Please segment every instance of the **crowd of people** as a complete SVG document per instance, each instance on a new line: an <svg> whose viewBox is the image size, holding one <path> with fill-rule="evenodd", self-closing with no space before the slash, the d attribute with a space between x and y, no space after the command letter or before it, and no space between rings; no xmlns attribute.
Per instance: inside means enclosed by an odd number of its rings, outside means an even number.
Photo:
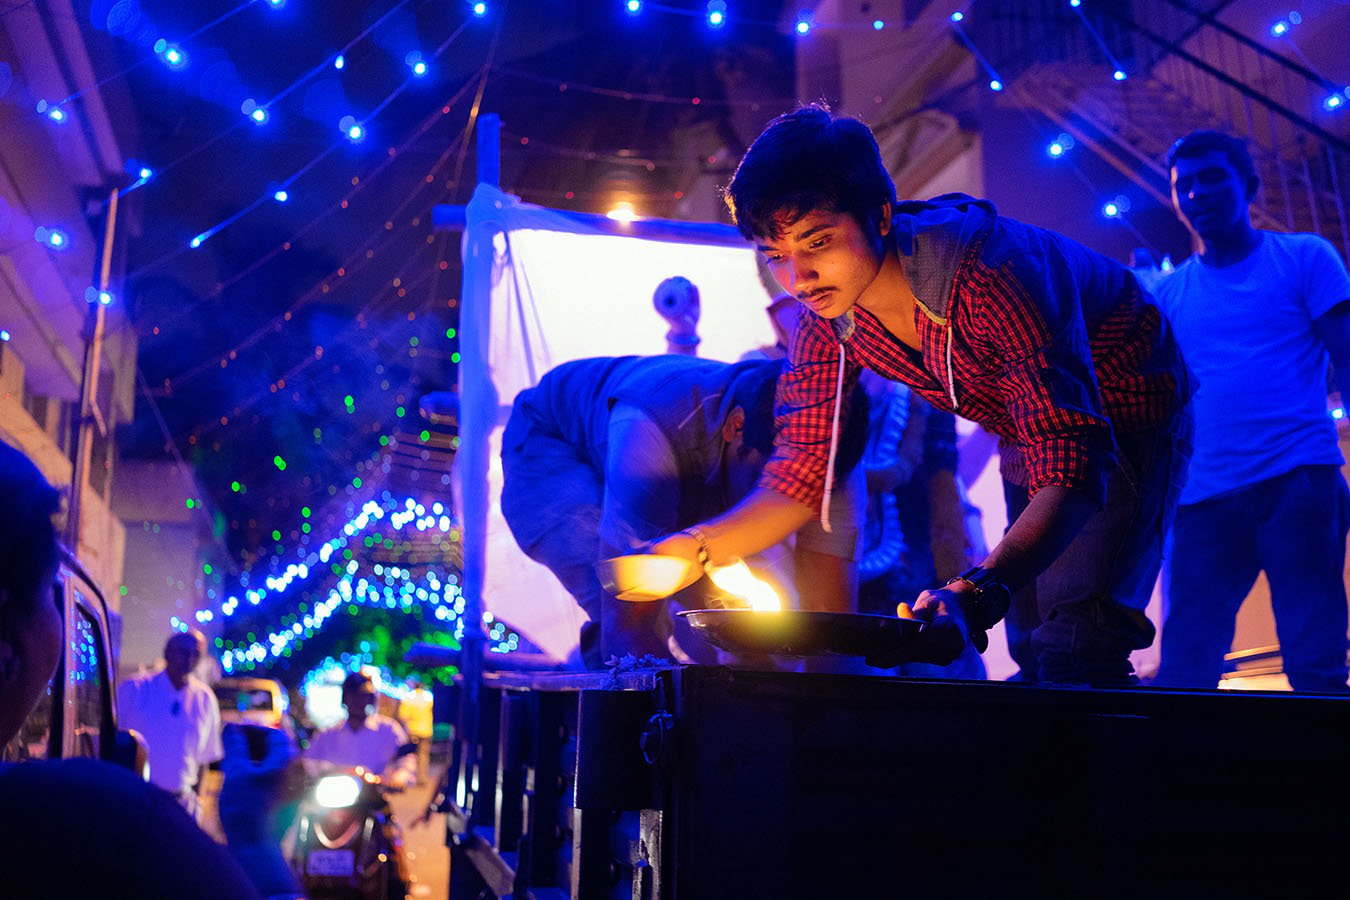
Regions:
<svg viewBox="0 0 1350 900"><path fill-rule="evenodd" d="M862 122L810 105L773 120L747 151L725 193L735 221L781 289L767 309L778 339L732 363L698 358L699 290L682 277L661 282L652 303L670 325L667 356L584 359L562 364L516 397L502 442L502 512L522 550L552 571L585 611L577 664L598 670L626 655L706 662L726 661L679 627L674 610L709 606L715 594L702 574L738 560L757 560L800 610L913 616L925 622L920 649L891 672L983 679L987 631L1002 621L1018 681L1117 688L1139 683L1130 656L1162 635L1158 685L1213 689L1233 640L1235 615L1261 572L1267 576L1287 679L1295 691L1347 690L1345 557L1350 505L1327 389L1350 375L1350 278L1335 248L1318 236L1256 230L1248 213L1260 183L1242 140L1199 130L1177 141L1167 160L1176 212L1194 236L1197 251L1171 273L1148 278L1057 233L999 215L991 202L956 193L924 201L898 199L872 133ZM127 895L296 896L300 890L259 819L298 748L278 732L258 759L222 723L213 691L193 674L206 650L203 634L188 630L168 638L163 669L120 686L120 722L145 738L151 782L94 761L32 762L0 767L5 800L32 795L31 815L0 824L0 866L19 872L19 848L58 846L64 796L106 810L101 826L155 863L126 866L119 841L104 842L79 878L140 878ZM61 553L52 524L60 496L24 455L0 442L0 746L15 736L55 669L63 632L52 589ZM404 725L377 712L370 676L354 672L341 687L346 720L309 741L307 758L379 771L396 787L414 783L420 768ZM662 603L625 603L600 583L595 564L609 556L645 551L687 558L696 579ZM988 549L959 464L957 418L997 443L1009 527ZM229 853L196 826L204 768L219 761L227 775L220 807ZM1160 623L1144 614L1161 574L1166 610ZM414 738L426 747L431 720L419 710Z"/></svg>
<svg viewBox="0 0 1350 900"><path fill-rule="evenodd" d="M1161 638L1160 686L1215 688L1233 640L1235 615L1262 571L1268 577L1286 673L1294 690L1346 690L1345 540L1349 526L1337 434L1327 406L1328 373L1350 372L1350 280L1335 248L1319 236L1258 231L1248 215L1260 182L1242 140L1203 130L1180 139L1167 158L1176 212L1195 238L1196 253L1174 271L1113 261L1059 234L1001 216L990 202L954 193L923 202L898 199L873 135L862 122L809 105L772 121L746 153L725 193L734 220L780 287L768 310L778 340L742 358L778 361L770 438L743 473L754 485L716 494L711 474L733 445L720 430L731 363L693 373L698 305L671 299L698 289L668 278L653 300L672 325L671 357L569 362L517 398L503 445L503 511L524 551L553 570L587 613L581 657L592 669L627 651L686 659L691 647L671 637L668 609L615 601L593 574L597 560L640 550L685 557L702 572L782 546L797 554L796 575L828 571L791 602L802 609L914 614L927 622L917 673L982 679L988 630L1002 621L1017 681L1116 687L1140 683L1130 656ZM997 450L1009 527L988 549L955 446L958 417ZM861 489L849 476L846 430L865 423ZM700 420L697 444L672 439L712 397L723 409ZM580 493L542 475L563 460L577 468ZM595 376L564 404L553 387L587 369ZM812 524L832 544L824 569L807 530ZM673 597L674 609L708 602L690 594L703 580ZM1145 612L1160 583L1165 610L1157 623ZM633 371L628 386L604 381L617 365ZM633 516L643 502L659 514Z"/></svg>

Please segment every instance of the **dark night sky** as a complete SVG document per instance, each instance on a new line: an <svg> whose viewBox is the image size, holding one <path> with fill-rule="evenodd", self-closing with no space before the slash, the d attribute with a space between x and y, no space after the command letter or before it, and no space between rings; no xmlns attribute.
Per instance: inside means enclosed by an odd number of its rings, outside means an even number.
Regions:
<svg viewBox="0 0 1350 900"><path fill-rule="evenodd" d="M127 240L127 302L141 340L141 371L179 449L196 467L222 518L226 545L243 560L275 550L274 528L288 544L304 506L318 508L380 456L380 437L421 431L416 402L422 394L454 387L460 235L431 229L432 207L467 202L476 178L472 110L502 117L502 187L540 205L601 212L607 190L621 185L645 199L647 215L680 216L677 195L706 163L694 148L748 140L743 114L734 119L724 93L749 58L782 73L764 99L763 120L791 105L791 41L777 26L780 2L737 3L739 20L714 33L702 21L703 2L671 3L630 18L617 0L511 0L478 19L460 0L288 0L283 7L175 0L97 0L82 5L96 44L112 44L134 112L137 137L126 153L158 174L126 199L136 230ZM136 424L121 436L125 456L154 458L165 453L165 436L142 396ZM190 63L173 71L155 58L152 43L161 36L181 43ZM360 144L346 141L337 124L345 114L362 120L369 132ZM269 104L267 125L253 125L240 109L246 99ZM425 78L411 78L405 55L418 50L430 66ZM289 190L286 204L270 199L281 184ZM330 62L349 43L341 71ZM188 242L220 225L197 249Z"/></svg>

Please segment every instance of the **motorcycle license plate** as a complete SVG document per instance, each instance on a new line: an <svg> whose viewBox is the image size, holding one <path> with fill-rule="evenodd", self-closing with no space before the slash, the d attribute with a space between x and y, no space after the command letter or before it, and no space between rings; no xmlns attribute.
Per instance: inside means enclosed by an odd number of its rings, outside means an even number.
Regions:
<svg viewBox="0 0 1350 900"><path fill-rule="evenodd" d="M312 850L309 855L307 863L307 873L311 875L326 876L349 876L354 872L355 862L355 854L353 850L347 849L337 849L335 850Z"/></svg>

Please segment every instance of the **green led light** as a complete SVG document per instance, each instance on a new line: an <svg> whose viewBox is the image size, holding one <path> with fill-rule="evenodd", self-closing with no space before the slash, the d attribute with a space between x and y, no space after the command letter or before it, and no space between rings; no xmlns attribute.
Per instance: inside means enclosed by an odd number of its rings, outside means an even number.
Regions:
<svg viewBox="0 0 1350 900"><path fill-rule="evenodd" d="M303 506L301 512L303 518L309 518L311 514L311 509L307 506Z"/></svg>
<svg viewBox="0 0 1350 900"><path fill-rule="evenodd" d="M420 434L420 440L423 442L428 442L431 436L429 430L423 430Z"/></svg>
<svg viewBox="0 0 1350 900"><path fill-rule="evenodd" d="M195 508L195 501L192 499L187 499L185 502L186 508L190 510Z"/></svg>
<svg viewBox="0 0 1350 900"><path fill-rule="evenodd" d="M451 327L446 329L445 335L447 339L454 339L457 333L455 328Z"/></svg>
<svg viewBox="0 0 1350 900"><path fill-rule="evenodd" d="M359 489L362 485L362 479L359 477L354 477L352 481L352 486Z"/></svg>
<svg viewBox="0 0 1350 900"><path fill-rule="evenodd" d="M277 469L281 471L285 471L287 464L283 457L276 455L273 460L273 462Z"/></svg>
<svg viewBox="0 0 1350 900"><path fill-rule="evenodd" d="M231 481L231 490L237 493L242 490L242 486L240 482L236 481Z"/></svg>
<svg viewBox="0 0 1350 900"><path fill-rule="evenodd" d="M213 573L213 568L209 563L203 565L203 570L204 574L209 575Z"/></svg>
<svg viewBox="0 0 1350 900"><path fill-rule="evenodd" d="M461 357L460 353L456 351L451 354L451 359L452 363L459 363Z"/></svg>
<svg viewBox="0 0 1350 900"><path fill-rule="evenodd" d="M279 530L273 530L272 535L272 539L275 541L280 541L281 537L281 534Z"/></svg>
<svg viewBox="0 0 1350 900"><path fill-rule="evenodd" d="M405 408L402 406L398 406L395 411L397 417L401 418L405 416L406 414Z"/></svg>

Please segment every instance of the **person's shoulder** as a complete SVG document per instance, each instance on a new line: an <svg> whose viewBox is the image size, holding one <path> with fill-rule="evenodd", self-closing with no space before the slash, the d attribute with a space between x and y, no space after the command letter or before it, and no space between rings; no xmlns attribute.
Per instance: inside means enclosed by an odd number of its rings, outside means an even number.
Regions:
<svg viewBox="0 0 1350 900"><path fill-rule="evenodd" d="M1283 233L1265 231L1263 236L1272 248L1281 248L1301 259L1320 256L1331 256L1339 259L1340 255L1334 244L1322 235L1308 232L1299 232Z"/></svg>
<svg viewBox="0 0 1350 900"><path fill-rule="evenodd" d="M398 733L403 727L399 721L392 717L381 714L376 714L370 719L378 729Z"/></svg>
<svg viewBox="0 0 1350 900"><path fill-rule="evenodd" d="M1175 266L1172 270L1156 280L1148 289L1159 301L1165 301L1175 297L1185 290L1192 275L1201 265L1197 256L1193 254Z"/></svg>
<svg viewBox="0 0 1350 900"><path fill-rule="evenodd" d="M397 719L380 714L376 714L368 719L368 726L384 739L400 745L407 742L407 731Z"/></svg>
<svg viewBox="0 0 1350 900"><path fill-rule="evenodd" d="M1326 247L1334 250L1334 245L1322 235L1311 232L1280 232L1262 229L1259 231L1265 241L1269 241L1273 244L1300 248L1315 247L1319 248Z"/></svg>
<svg viewBox="0 0 1350 900"><path fill-rule="evenodd" d="M156 690L160 680L167 682L167 677L161 669L147 672L138 673L129 677L120 683L118 688L120 697L132 702L139 697L145 696ZM160 676L164 676L161 680Z"/></svg>
<svg viewBox="0 0 1350 900"><path fill-rule="evenodd" d="M1316 278L1336 278L1338 273L1345 273L1345 262L1335 245L1322 235L1306 232L1283 233L1262 230L1262 245L1257 250L1262 265L1281 272L1283 276L1291 277L1298 273L1309 275Z"/></svg>
<svg viewBox="0 0 1350 900"><path fill-rule="evenodd" d="M311 737L311 743L322 741L330 741L337 737L346 727L346 722L341 722L318 731Z"/></svg>
<svg viewBox="0 0 1350 900"><path fill-rule="evenodd" d="M5 888L16 896L46 896L29 890L30 884L64 896L121 896L239 900L258 896L246 874L222 847L204 833L169 793L148 783L126 768L104 761L76 758L25 763L0 770L0 811L12 813L0 816L0 869L5 872ZM104 838L81 854L78 869L53 875L56 867L69 862L70 811L77 810L81 820L97 823Z"/></svg>
<svg viewBox="0 0 1350 900"><path fill-rule="evenodd" d="M138 689L143 688L152 682L160 675L164 674L162 669L150 671L138 672L128 677L121 682L121 686L133 689Z"/></svg>
<svg viewBox="0 0 1350 900"><path fill-rule="evenodd" d="M139 806L155 805L168 795L138 777L129 769L104 761L85 758L73 758L57 760L33 761L7 767L0 771L0 782L4 787L0 794L6 798L5 803L22 803L24 797L32 797L35 802L68 808L67 803L77 806L94 821L106 820L105 816L113 811L130 814Z"/></svg>
<svg viewBox="0 0 1350 900"><path fill-rule="evenodd" d="M209 683L194 674L189 674L186 681L189 691L194 694L201 696L208 696L214 700L215 694L213 688Z"/></svg>

